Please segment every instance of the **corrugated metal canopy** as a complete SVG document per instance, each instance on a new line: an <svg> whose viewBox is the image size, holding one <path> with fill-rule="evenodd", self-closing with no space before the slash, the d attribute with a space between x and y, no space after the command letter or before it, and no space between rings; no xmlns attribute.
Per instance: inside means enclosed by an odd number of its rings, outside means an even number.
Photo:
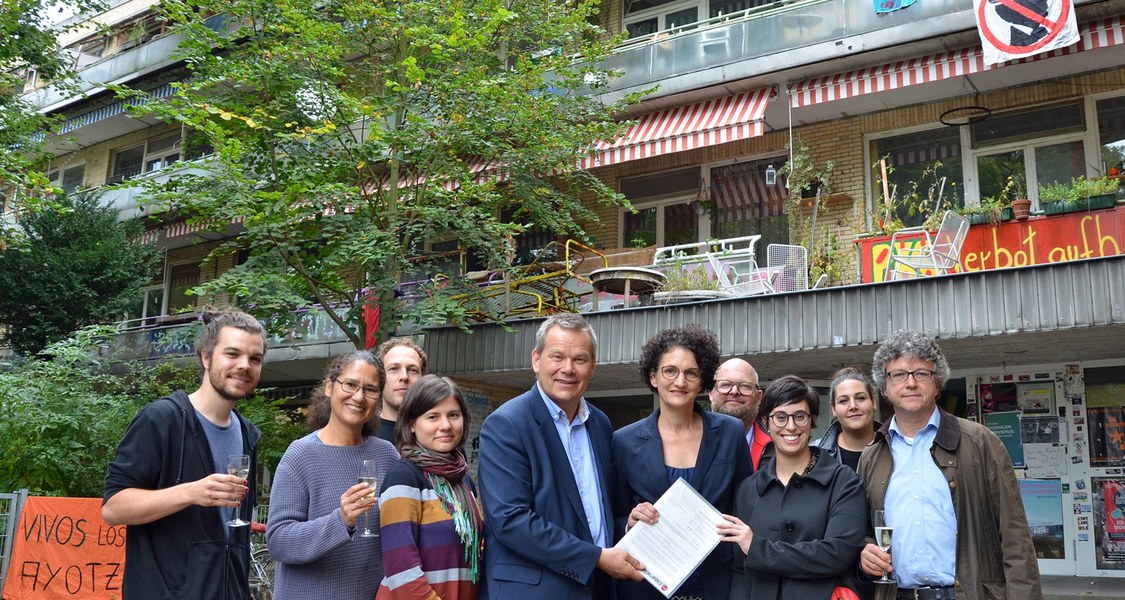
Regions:
<svg viewBox="0 0 1125 600"><path fill-rule="evenodd" d="M914 327L937 337L953 369L1125 358L1125 255L1048 265L968 273L914 280L820 289L804 292L602 312L585 315L599 336L598 370L590 391L636 388L642 384L635 368L643 341L660 329L687 323L698 323L718 333L724 356L746 356L766 381L791 372L809 378L826 378L843 364L869 364L876 342L895 330ZM497 325L476 326L471 335L451 326L427 330L425 346L430 358L429 370L464 380L524 387L534 382L529 357L541 318L511 322L511 332Z"/></svg>

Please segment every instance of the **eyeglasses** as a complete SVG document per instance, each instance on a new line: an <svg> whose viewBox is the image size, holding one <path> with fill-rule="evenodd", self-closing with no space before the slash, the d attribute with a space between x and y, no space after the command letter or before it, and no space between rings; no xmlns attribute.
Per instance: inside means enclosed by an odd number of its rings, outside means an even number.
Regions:
<svg viewBox="0 0 1125 600"><path fill-rule="evenodd" d="M377 387L362 387L358 384L351 381L335 378L332 380L339 384L344 393L349 395L353 395L362 389L364 397L369 400L378 400L381 396L381 388Z"/></svg>
<svg viewBox="0 0 1125 600"><path fill-rule="evenodd" d="M811 420L811 414L803 411L793 413L775 412L770 414L768 418L773 426L777 428L785 428L791 419L797 427L803 427L808 425Z"/></svg>
<svg viewBox="0 0 1125 600"><path fill-rule="evenodd" d="M702 376L702 372L698 369L687 369L682 371L674 366L666 366L660 368L659 371L664 378L670 381L674 381L682 373L685 379L690 382L698 382Z"/></svg>
<svg viewBox="0 0 1125 600"><path fill-rule="evenodd" d="M747 382L737 383L718 379L715 383L715 390L720 393L725 394L729 394L750 395L756 392L759 388L757 384Z"/></svg>
<svg viewBox="0 0 1125 600"><path fill-rule="evenodd" d="M935 370L923 369L911 371L899 370L884 373L892 383L905 383L908 377L912 376L917 383L925 383L931 381L935 374Z"/></svg>

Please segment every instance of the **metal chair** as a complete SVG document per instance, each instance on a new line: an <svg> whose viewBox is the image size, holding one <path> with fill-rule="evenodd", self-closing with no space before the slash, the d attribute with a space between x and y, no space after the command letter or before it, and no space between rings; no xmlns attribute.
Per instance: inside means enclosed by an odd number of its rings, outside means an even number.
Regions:
<svg viewBox="0 0 1125 600"><path fill-rule="evenodd" d="M770 244L767 248L767 268L771 273L777 271L775 290L779 292L788 291L804 291L808 289L808 253L806 248L800 245L780 244Z"/></svg>
<svg viewBox="0 0 1125 600"><path fill-rule="evenodd" d="M711 270L715 273L720 288L727 291L736 296L750 296L770 293L774 292L774 281L776 274L766 270L760 269L753 255L727 256L710 252L706 254Z"/></svg>
<svg viewBox="0 0 1125 600"><path fill-rule="evenodd" d="M961 250L969 229L969 223L965 217L953 211L946 211L936 232L930 232L921 227L901 229L893 235L891 241L891 252L890 279L914 278L931 273L937 275L952 273L955 268L963 270L960 258Z"/></svg>

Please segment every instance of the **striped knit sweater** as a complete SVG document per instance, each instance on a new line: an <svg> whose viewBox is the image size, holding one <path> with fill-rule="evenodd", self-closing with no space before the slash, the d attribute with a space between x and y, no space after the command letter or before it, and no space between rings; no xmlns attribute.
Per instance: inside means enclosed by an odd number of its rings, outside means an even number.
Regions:
<svg viewBox="0 0 1125 600"><path fill-rule="evenodd" d="M381 479L400 456L390 443L372 436L357 446L326 446L311 434L293 442L284 454L273 480L267 535L268 548L275 562L275 579L274 600L371 600L383 575L379 538L365 538L351 535L340 514L340 498L345 491L356 483L361 463L367 459L378 459ZM378 522L377 509L369 512L373 528Z"/></svg>
<svg viewBox="0 0 1125 600"><path fill-rule="evenodd" d="M465 549L455 530L452 517L444 508L426 477L414 463L404 459L394 465L386 476L379 496L383 558L385 576L376 596L377 600L430 599L459 600L476 600L478 586L470 580L470 563L465 558Z"/></svg>

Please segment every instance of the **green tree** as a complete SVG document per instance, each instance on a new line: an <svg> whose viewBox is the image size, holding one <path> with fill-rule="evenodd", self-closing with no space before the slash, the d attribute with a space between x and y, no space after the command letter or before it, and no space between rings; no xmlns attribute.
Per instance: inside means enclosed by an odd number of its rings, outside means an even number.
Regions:
<svg viewBox="0 0 1125 600"><path fill-rule="evenodd" d="M225 292L283 330L298 307L335 306L328 314L358 348L368 335L364 309L380 306L379 337L395 329L404 318L419 321L458 319L465 311L451 296L473 289L455 280L435 286L429 279L441 269L436 258L427 260L427 241L455 241L462 250L484 257L490 268L510 268L513 236L533 226L581 239L594 214L581 201L620 204L624 198L576 165L591 154L595 141L614 139L624 128L614 118L636 95L608 105L587 92L611 75L588 66L605 58L611 42L597 24L598 4L592 1L521 0L379 2L280 0L168 0L160 9L186 38L181 50L190 75L171 98L141 107L183 124L214 148L211 177L182 178L149 189L153 202L217 226L238 219L246 228L237 243L247 250L248 261L199 288L198 293ZM417 304L395 303L398 284L417 280Z"/></svg>
<svg viewBox="0 0 1125 600"><path fill-rule="evenodd" d="M115 360L109 344L117 332L113 327L93 326L49 347L43 355L23 360L0 373L0 490L28 489L32 494L91 497L103 495L105 471L129 422L143 406L178 389L194 391L200 382L196 367L182 360L151 364ZM270 401L259 395L240 402L237 410L263 430L259 448L259 467L274 470L288 444L305 432L297 415L281 408L283 401Z"/></svg>
<svg viewBox="0 0 1125 600"><path fill-rule="evenodd" d="M101 203L98 192L87 191L60 198L50 206L25 214L18 224L18 233L0 253L0 322L4 327L1 338L22 354L33 355L52 342L63 339L85 325L119 321L143 285L150 283L157 267L158 252L139 240L140 223L119 223L114 209Z"/></svg>
<svg viewBox="0 0 1125 600"><path fill-rule="evenodd" d="M21 98L24 82L21 76L28 69L36 71L40 80L63 86L69 85L74 74L67 56L58 45L56 36L62 29L51 25L51 11L81 12L99 10L103 3L97 0L65 0L58 2L46 2L42 0L6 0L0 4L0 74L0 210L20 208L28 200L35 200L51 192L49 182L40 167L46 158L41 152L45 134L57 120L42 114ZM0 246L3 242L6 228L0 225Z"/></svg>

